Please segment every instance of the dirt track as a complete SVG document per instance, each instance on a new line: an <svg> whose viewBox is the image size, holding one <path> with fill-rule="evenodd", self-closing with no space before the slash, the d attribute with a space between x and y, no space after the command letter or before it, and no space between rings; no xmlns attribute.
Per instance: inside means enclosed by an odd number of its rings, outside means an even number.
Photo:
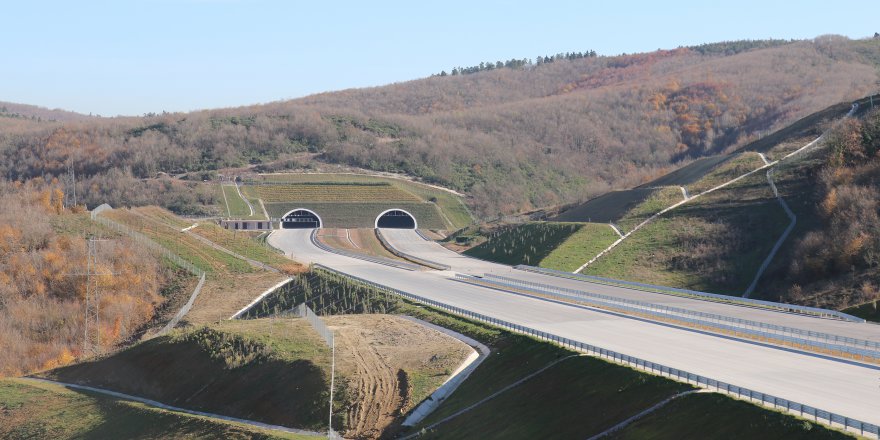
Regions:
<svg viewBox="0 0 880 440"><path fill-rule="evenodd" d="M411 380L413 373L427 378L438 385L444 381L448 372L455 369L467 355L469 348L458 340L412 322L390 315L344 315L324 318L326 323L337 332L337 370L347 383L348 401L353 403L347 410L348 428L345 433L345 438L376 439L403 414L425 396L421 395L415 396Z"/></svg>

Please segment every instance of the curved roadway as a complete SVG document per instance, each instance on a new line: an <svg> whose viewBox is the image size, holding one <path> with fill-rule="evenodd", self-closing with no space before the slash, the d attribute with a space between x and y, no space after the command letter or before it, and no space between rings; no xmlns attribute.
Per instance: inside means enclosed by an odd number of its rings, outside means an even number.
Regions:
<svg viewBox="0 0 880 440"><path fill-rule="evenodd" d="M413 272L380 265L335 254L317 248L310 241L310 230L278 230L269 237L270 243L301 262L316 262L346 273L427 298L564 337L662 364L874 424L880 424L880 369L701 333L587 309L497 291L449 280L450 272ZM453 265L453 270L465 269L470 259L463 257ZM499 270L513 271L505 266L480 261ZM409 249L424 258L432 258L416 249ZM832 321L807 318L813 322L828 322Z"/></svg>

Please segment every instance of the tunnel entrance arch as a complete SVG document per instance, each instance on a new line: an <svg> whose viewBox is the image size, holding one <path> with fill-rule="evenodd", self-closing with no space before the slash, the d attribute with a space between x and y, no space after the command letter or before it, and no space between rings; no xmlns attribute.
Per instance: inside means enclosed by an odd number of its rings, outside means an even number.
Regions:
<svg viewBox="0 0 880 440"><path fill-rule="evenodd" d="M375 222L375 228L381 228L414 229L418 227L415 216L405 210L397 208L393 208L384 211L377 216Z"/></svg>
<svg viewBox="0 0 880 440"><path fill-rule="evenodd" d="M321 228L323 225L320 216L315 212L305 208L298 208L290 211L281 218L281 229L314 229Z"/></svg>

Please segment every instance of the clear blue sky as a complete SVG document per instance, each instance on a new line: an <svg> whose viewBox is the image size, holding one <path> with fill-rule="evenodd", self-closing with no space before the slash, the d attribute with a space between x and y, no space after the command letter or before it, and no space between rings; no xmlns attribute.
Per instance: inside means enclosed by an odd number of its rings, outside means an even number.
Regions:
<svg viewBox="0 0 880 440"><path fill-rule="evenodd" d="M0 12L0 101L18 102L104 115L186 110L241 105L293 98L323 91L377 85L423 77L459 65L466 66L486 61L592 49L604 55L637 52L731 39L806 38L832 33L861 39L880 31L880 1L736 1L713 7L708 1L545 1L527 2L459 0L384 2L380 1L178 0L50 1L5 1Z"/></svg>

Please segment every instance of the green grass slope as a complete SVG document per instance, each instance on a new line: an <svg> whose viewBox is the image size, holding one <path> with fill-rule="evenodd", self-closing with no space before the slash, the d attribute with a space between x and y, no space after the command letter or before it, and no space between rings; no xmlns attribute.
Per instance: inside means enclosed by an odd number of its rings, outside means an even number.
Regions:
<svg viewBox="0 0 880 440"><path fill-rule="evenodd" d="M651 188L638 188L634 189L610 192L565 210L549 220L563 222L588 222L605 223L617 221L625 213L652 195L655 190Z"/></svg>
<svg viewBox="0 0 880 440"><path fill-rule="evenodd" d="M606 438L618 440L675 440L689 438L712 439L765 439L782 440L835 439L852 438L846 434L809 421L758 407L747 402L733 399L714 393L698 393L684 396L669 403Z"/></svg>
<svg viewBox="0 0 880 440"><path fill-rule="evenodd" d="M577 232L572 234L559 244L545 257L538 262L539 267L568 271L573 271L592 258L620 237L608 224L584 223Z"/></svg>
<svg viewBox="0 0 880 440"><path fill-rule="evenodd" d="M144 342L107 357L46 372L41 375L51 379L93 386L147 398L178 407L215 413L289 427L313 430L326 429L329 386L329 351L305 320L284 320L280 321L230 322L216 327L176 332Z"/></svg>
<svg viewBox="0 0 880 440"><path fill-rule="evenodd" d="M756 173L727 187L696 199L668 212L639 230L607 254L585 269L582 273L633 281L735 295L741 295L748 286L761 263L790 221L774 197L763 173ZM695 185L705 188L713 186L739 168L753 166L747 158L746 165L737 164L735 160L726 163L721 170L709 174Z"/></svg>
<svg viewBox="0 0 880 440"><path fill-rule="evenodd" d="M232 438L237 439L304 439L312 437L265 430L231 422L226 422L153 408L143 404L114 398L96 393L69 389L59 385L31 382L18 379L0 380L0 438L13 440L41 438L64 439L160 439L177 438L200 439Z"/></svg>
<svg viewBox="0 0 880 440"><path fill-rule="evenodd" d="M441 425L421 438L492 439L517 439L544 438L550 433L557 439L588 438L653 405L676 393L689 389L689 386L656 376L652 376L592 358L578 357L562 361L529 380L488 402Z"/></svg>

